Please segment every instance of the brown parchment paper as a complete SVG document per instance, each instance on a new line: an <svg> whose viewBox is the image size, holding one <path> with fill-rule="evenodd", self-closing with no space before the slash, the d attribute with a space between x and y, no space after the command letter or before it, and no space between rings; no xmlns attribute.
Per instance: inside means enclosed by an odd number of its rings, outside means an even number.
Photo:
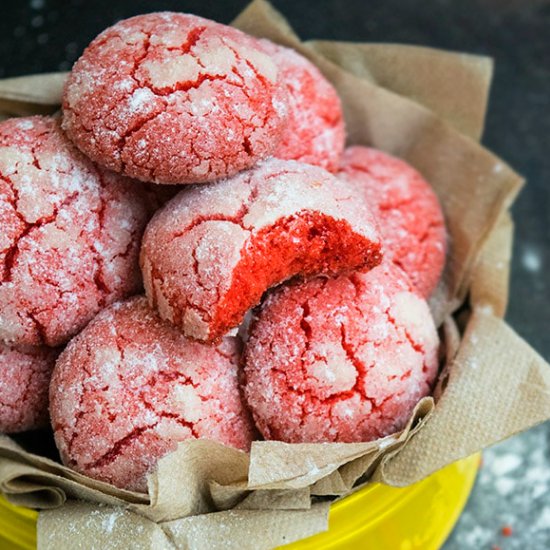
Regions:
<svg viewBox="0 0 550 550"><path fill-rule="evenodd" d="M350 143L371 145L406 159L426 176L442 202L449 234L449 255L443 279L430 304L441 331L444 344L443 370L434 396L421 400L403 431L376 442L353 444L321 444L291 445L278 442L255 442L249 455L205 440L180 443L177 451L163 458L148 479L148 495L124 491L80 475L50 460L26 452L7 437L0 436L0 488L10 501L43 510L38 523L38 548L128 548L160 549L169 548L271 548L327 529L328 504L320 496L342 496L374 479L398 486L410 484L457 460L550 417L550 367L502 320L507 302L510 252L513 226L507 212L523 181L510 167L476 142L482 132L493 63L486 58L408 46L316 42L302 43L284 20L267 2L256 0L233 23L243 30L294 48L313 61L338 89L344 108ZM65 73L0 80L0 116L57 111ZM456 323L452 315L465 301L469 308L462 308Z"/></svg>
<svg viewBox="0 0 550 550"><path fill-rule="evenodd" d="M488 97L493 71L493 63L490 58L462 53L457 53L416 46L406 46L398 44L363 44L329 41L308 41L308 46L335 64L359 77L386 89L411 99L433 111L464 134L478 141L482 134ZM455 85L458 80L461 85L460 95L456 93Z"/></svg>
<svg viewBox="0 0 550 550"><path fill-rule="evenodd" d="M36 114L46 114L53 113L59 106L63 85L68 73L51 73L39 75L33 75L0 80L0 120L13 116L22 116Z"/></svg>

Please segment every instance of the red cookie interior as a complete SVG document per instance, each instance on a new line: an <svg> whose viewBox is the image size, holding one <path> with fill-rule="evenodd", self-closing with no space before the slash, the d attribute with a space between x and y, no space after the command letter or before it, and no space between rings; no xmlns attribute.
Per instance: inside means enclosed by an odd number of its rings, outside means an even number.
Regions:
<svg viewBox="0 0 550 550"><path fill-rule="evenodd" d="M155 216L147 228L143 242L141 262L147 296L163 317L180 326L186 335L203 340L216 339L241 322L246 311L258 303L264 291L295 275L310 276L323 273L334 274L361 268L371 268L380 262L381 256L376 224L367 206L353 197L348 187L320 168L291 161L271 159L252 170L208 187L184 191Z"/></svg>

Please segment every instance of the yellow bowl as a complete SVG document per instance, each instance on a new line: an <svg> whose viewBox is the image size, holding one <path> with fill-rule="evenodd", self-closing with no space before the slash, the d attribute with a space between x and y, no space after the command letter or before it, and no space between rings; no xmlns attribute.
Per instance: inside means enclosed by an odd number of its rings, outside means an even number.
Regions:
<svg viewBox="0 0 550 550"><path fill-rule="evenodd" d="M480 462L479 454L450 465L422 481L406 488L394 488L379 484L372 484L333 504L330 511L328 531L285 546L283 550L354 550L367 547L371 550L436 550L440 548L450 533L465 505L473 486ZM0 494L0 547L12 550L34 550L36 546L36 511L10 505Z"/></svg>
<svg viewBox="0 0 550 550"><path fill-rule="evenodd" d="M284 550L355 550L362 547L371 550L438 550L448 537L459 517L472 490L480 462L481 454L476 454L448 466L416 484L402 488L395 488L377 483L372 484L333 504L329 516L329 530L306 539L284 546Z"/></svg>

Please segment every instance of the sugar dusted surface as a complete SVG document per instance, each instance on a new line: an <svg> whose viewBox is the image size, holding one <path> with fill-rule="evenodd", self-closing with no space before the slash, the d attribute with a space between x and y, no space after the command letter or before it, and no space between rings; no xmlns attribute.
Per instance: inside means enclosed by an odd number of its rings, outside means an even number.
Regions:
<svg viewBox="0 0 550 550"><path fill-rule="evenodd" d="M254 39L235 29L193 15L165 12L137 16L120 22L101 33L88 47L73 68L64 92L64 129L79 148L95 161L111 169L142 180L160 183L193 183L210 181L236 173L251 166L274 151L279 142L286 113L286 91L280 83L275 64Z"/></svg>
<svg viewBox="0 0 550 550"><path fill-rule="evenodd" d="M145 476L162 456L174 450L178 442L192 438L206 438L245 450L249 448L253 435L253 424L242 403L238 385L239 342L236 338L226 337L215 347L187 340L178 330L161 320L148 306L145 297L137 297L124 302L120 302L101 312L67 347L56 364L50 389L50 407L55 439L64 463L78 471L121 487L141 491L145 491Z"/></svg>
<svg viewBox="0 0 550 550"><path fill-rule="evenodd" d="M0 344L0 433L14 433L39 428L46 425L48 421L48 390L51 374L59 350L41 346L37 347L25 346L18 347Z"/></svg>
<svg viewBox="0 0 550 550"><path fill-rule="evenodd" d="M17 344L54 346L65 342L85 325L102 307L139 289L141 281L138 265L139 242L147 217L144 199L136 183L96 167L66 140L55 118L30 117L5 121L0 124L0 286L0 341Z"/></svg>
<svg viewBox="0 0 550 550"><path fill-rule="evenodd" d="M244 354L245 374L245 397L251 409L258 428L265 438L290 442L355 442L372 440L386 436L402 429L417 401L430 392L438 370L438 336L427 305L402 270L387 262L369 271L331 279L319 278L304 282L295 281L274 290L263 303L251 327Z"/></svg>
<svg viewBox="0 0 550 550"><path fill-rule="evenodd" d="M366 204L356 199L345 184L321 168L293 161L268 159L251 170L208 186L198 186L183 191L157 213L147 227L142 245L141 262L147 296L163 317L180 326L186 334L196 339L211 340L240 324L247 310L258 303L264 290L298 274L310 276L322 273L337 273L357 268L372 267L380 262L380 244L374 219Z"/></svg>
<svg viewBox="0 0 550 550"><path fill-rule="evenodd" d="M344 152L338 177L350 182L378 214L381 234L383 239L386 258L391 258L395 264L405 270L424 297L428 297L436 287L444 267L446 251L446 235L444 218L438 199L429 185L418 172L405 162L378 150L354 145Z"/></svg>
<svg viewBox="0 0 550 550"><path fill-rule="evenodd" d="M274 154L278 158L295 160L320 166L332 172L337 171L344 148L345 138L345 129L341 102L337 93L332 85L310 61L291 49L282 47L267 40L260 41L272 58L280 71L281 79L287 89L288 97L288 114L282 139Z"/></svg>

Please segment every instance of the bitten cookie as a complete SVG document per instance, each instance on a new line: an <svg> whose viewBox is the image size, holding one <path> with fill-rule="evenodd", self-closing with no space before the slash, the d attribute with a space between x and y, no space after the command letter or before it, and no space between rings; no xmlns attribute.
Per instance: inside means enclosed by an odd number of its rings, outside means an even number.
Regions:
<svg viewBox="0 0 550 550"><path fill-rule="evenodd" d="M52 370L59 351L45 346L34 347L30 346L23 346L19 347L0 344L0 433L13 433L36 429L48 424L48 390Z"/></svg>
<svg viewBox="0 0 550 550"><path fill-rule="evenodd" d="M100 313L67 347L56 364L50 387L50 410L55 439L64 463L80 472L123 488L140 491L146 491L146 475L162 456L176 449L178 442L193 438L206 438L245 450L249 449L254 430L249 414L243 407L237 381L239 352L237 339L227 337L216 347L190 341L174 328L161 320L148 306L145 297L137 297L114 305Z"/></svg>
<svg viewBox="0 0 550 550"><path fill-rule="evenodd" d="M245 397L251 409L258 428L265 438L295 443L304 442L357 442L378 439L402 429L419 399L429 394L438 370L438 336L426 302L421 298L404 272L390 263L384 263L365 274L353 274L332 279L320 278L304 282L292 282L272 291L262 305L251 327L244 354L245 372Z"/></svg>
<svg viewBox="0 0 550 550"><path fill-rule="evenodd" d="M193 15L165 12L137 16L120 22L101 33L88 47L73 68L64 90L63 109L63 126L71 140L93 160L110 169L138 179L160 183L190 183L207 182L234 174L251 166L274 151L281 138L282 126L286 113L286 92L280 81L275 64L254 39L235 29Z"/></svg>
<svg viewBox="0 0 550 550"><path fill-rule="evenodd" d="M137 291L142 283L137 262L140 240L147 216L141 185L96 167L71 145L62 132L57 121L47 117L31 117L10 120L0 123L0 285L0 341L10 344L55 346L65 342L76 333L104 306Z"/></svg>
<svg viewBox="0 0 550 550"><path fill-rule="evenodd" d="M338 176L353 184L365 199L379 215L380 230L383 238L386 259L390 259L407 273L415 285L425 298L429 297L437 285L444 267L446 251L446 235L444 217L438 199L430 186L416 170L406 163L381 151L360 146L352 146L344 152Z"/></svg>
<svg viewBox="0 0 550 550"><path fill-rule="evenodd" d="M201 340L213 340L240 324L247 310L258 303L265 290L295 275L311 276L323 273L333 274L360 268L370 268L380 263L380 243L372 215L365 203L353 197L347 184L343 183L321 168L292 161L269 159L249 171L206 187L202 186L183 191L154 216L144 234L141 256L141 264L147 296L160 315L180 327L186 335Z"/></svg>
<svg viewBox="0 0 550 550"><path fill-rule="evenodd" d="M344 148L345 138L344 122L341 103L338 94L331 84L312 63L292 49L285 48L266 40L261 40L262 44L271 55L279 70L280 77L288 92L288 114L281 142L273 154L276 158L295 160L320 166L332 172L337 171Z"/></svg>

